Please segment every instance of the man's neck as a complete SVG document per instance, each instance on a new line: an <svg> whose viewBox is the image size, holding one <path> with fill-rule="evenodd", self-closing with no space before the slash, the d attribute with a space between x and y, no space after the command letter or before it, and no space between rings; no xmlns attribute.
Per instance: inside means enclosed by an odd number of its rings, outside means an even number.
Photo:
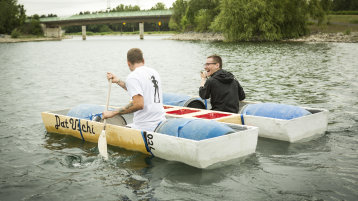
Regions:
<svg viewBox="0 0 358 201"><path fill-rule="evenodd" d="M135 69L139 67L144 66L144 63L135 63L133 66L134 70Z"/></svg>
<svg viewBox="0 0 358 201"><path fill-rule="evenodd" d="M137 68L144 66L144 63L142 62L140 63L136 63L129 66L131 71L133 71Z"/></svg>
<svg viewBox="0 0 358 201"><path fill-rule="evenodd" d="M211 74L211 77L216 73L221 70L220 68L218 69L214 72Z"/></svg>

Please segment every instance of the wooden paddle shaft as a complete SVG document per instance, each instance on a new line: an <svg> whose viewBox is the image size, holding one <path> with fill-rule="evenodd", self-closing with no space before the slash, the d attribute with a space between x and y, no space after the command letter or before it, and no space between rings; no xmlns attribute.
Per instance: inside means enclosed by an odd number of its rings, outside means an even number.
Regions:
<svg viewBox="0 0 358 201"><path fill-rule="evenodd" d="M108 111L110 96L112 81L112 79L109 79L109 84L107 97L106 106L106 111ZM104 119L104 129L105 131L106 123L106 119Z"/></svg>

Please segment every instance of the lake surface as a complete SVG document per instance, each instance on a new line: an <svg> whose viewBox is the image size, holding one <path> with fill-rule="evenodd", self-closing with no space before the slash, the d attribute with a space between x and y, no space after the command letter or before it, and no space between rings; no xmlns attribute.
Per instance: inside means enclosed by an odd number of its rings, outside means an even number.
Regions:
<svg viewBox="0 0 358 201"><path fill-rule="evenodd" d="M139 36L89 36L85 42L78 37L61 41L14 43L0 43L0 131L0 201L30 200L222 200L357 200L358 192L358 44L340 43L237 43L195 42L163 40L167 36L145 36L145 40L139 40ZM140 153L109 146L110 161L104 162L98 157L97 144L82 141L73 137L46 133L41 117L41 112L65 109L84 103L105 104L107 92L106 72L113 72L123 79L130 73L126 63L126 52L134 46L143 49L146 65L154 68L161 74L164 91L197 96L200 83L200 71L207 55L218 54L223 58L224 68L232 72L244 87L248 100L281 103L326 109L330 111L328 129L324 135L310 141L292 144L284 142L259 138L256 153L226 166L214 169L202 170L183 164L150 157ZM120 106L127 104L130 98L121 88L113 85L110 104Z"/></svg>

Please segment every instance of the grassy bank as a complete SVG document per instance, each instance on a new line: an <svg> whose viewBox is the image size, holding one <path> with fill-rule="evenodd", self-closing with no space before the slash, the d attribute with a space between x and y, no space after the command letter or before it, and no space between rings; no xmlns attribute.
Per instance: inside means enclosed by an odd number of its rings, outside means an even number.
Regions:
<svg viewBox="0 0 358 201"><path fill-rule="evenodd" d="M311 33L315 33L319 32L326 33L338 33L340 32L348 34L351 32L358 32L358 15L328 15L322 25L318 25L315 23L311 23L309 26Z"/></svg>

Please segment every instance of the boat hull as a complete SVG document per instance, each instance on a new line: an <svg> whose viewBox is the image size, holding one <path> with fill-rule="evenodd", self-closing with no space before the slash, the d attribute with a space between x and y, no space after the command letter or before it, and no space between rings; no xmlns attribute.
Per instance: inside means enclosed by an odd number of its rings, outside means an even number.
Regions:
<svg viewBox="0 0 358 201"><path fill-rule="evenodd" d="M130 128L123 125L116 125L107 123L106 128L106 138L109 145L120 147L128 150L137 151L163 159L181 162L199 168L204 168L213 167L221 163L245 156L254 153L256 149L258 136L258 127L246 126L232 124L226 124L235 130L236 132L204 140L194 140L177 137L154 132L148 132ZM60 112L42 112L42 118L47 132L68 135L90 142L97 143L101 132L103 128L103 123L66 116Z"/></svg>
<svg viewBox="0 0 358 201"><path fill-rule="evenodd" d="M312 113L312 114L288 120L278 119L258 116L237 114L224 112L191 108L166 105L165 108L167 115L174 117L197 118L207 118L222 122L240 125L247 125L259 127L259 137L291 142L292 143L302 141L306 141L323 134L327 131L328 119L328 111L324 109L312 108L304 108Z"/></svg>

